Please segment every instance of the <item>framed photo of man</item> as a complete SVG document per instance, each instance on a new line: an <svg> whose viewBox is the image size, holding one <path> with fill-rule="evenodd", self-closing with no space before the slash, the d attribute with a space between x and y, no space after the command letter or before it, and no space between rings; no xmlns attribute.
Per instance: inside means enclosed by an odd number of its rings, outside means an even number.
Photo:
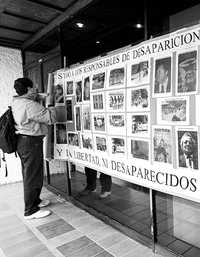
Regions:
<svg viewBox="0 0 200 257"><path fill-rule="evenodd" d="M198 170L199 166L199 148L198 143L199 145L198 134L198 128L194 126L190 126L192 127L177 127L176 130L176 142L177 148L176 146L177 154L177 167L180 168L184 168L194 170Z"/></svg>
<svg viewBox="0 0 200 257"><path fill-rule="evenodd" d="M96 150L102 154L108 154L108 140L107 136L103 135L94 134L96 135L94 135L95 141L95 146Z"/></svg>
<svg viewBox="0 0 200 257"><path fill-rule="evenodd" d="M177 51L176 67L177 65L176 84L176 94L179 95L193 94L197 93L198 72L198 53L196 48L191 49L191 48L186 50L178 52Z"/></svg>
<svg viewBox="0 0 200 257"><path fill-rule="evenodd" d="M165 56L165 57L157 59L154 60L153 85L153 94L152 94L154 97L159 96L171 96L172 94L172 57L170 56Z"/></svg>
<svg viewBox="0 0 200 257"><path fill-rule="evenodd" d="M68 80L70 81L66 81L65 85L66 93L67 96L70 96L74 94L74 81L72 80Z"/></svg>
<svg viewBox="0 0 200 257"><path fill-rule="evenodd" d="M83 98L82 95L82 80L77 80L79 81L75 81L75 99L77 104L82 103Z"/></svg>
<svg viewBox="0 0 200 257"><path fill-rule="evenodd" d="M55 126L55 140L54 140L56 144L67 144L67 134L66 123L56 123Z"/></svg>
<svg viewBox="0 0 200 257"><path fill-rule="evenodd" d="M82 133L81 135L82 143L82 147L88 150L93 150L93 140L92 133Z"/></svg>

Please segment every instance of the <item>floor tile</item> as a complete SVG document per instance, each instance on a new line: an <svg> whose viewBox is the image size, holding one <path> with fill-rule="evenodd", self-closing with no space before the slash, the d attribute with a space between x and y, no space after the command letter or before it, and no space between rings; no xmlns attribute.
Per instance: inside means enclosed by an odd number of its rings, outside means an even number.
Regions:
<svg viewBox="0 0 200 257"><path fill-rule="evenodd" d="M85 247L84 247L73 253L71 255L69 254L65 255L68 257L93 257L100 253L101 253L105 250L96 244L94 243L89 245Z"/></svg>
<svg viewBox="0 0 200 257"><path fill-rule="evenodd" d="M86 236L82 236L84 237L81 237L65 244L58 247L56 248L65 256L67 256L73 253L74 252L78 251L79 249L83 249L82 248L94 243L94 242L87 237Z"/></svg>
<svg viewBox="0 0 200 257"><path fill-rule="evenodd" d="M65 233L70 231L74 230L74 227L73 227L65 221L63 219L59 219L42 225L37 227L37 229L48 239L52 238Z"/></svg>

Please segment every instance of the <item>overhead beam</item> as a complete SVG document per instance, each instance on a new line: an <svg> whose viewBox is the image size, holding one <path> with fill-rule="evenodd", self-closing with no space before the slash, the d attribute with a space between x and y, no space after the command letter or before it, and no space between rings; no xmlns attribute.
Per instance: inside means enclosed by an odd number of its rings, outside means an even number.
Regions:
<svg viewBox="0 0 200 257"><path fill-rule="evenodd" d="M22 50L24 50L33 44L38 40L44 36L58 26L63 22L69 19L82 9L89 5L89 4L93 3L99 0L77 0L73 5L68 8L67 9L64 13L60 15L51 22L45 27L32 36L31 38L24 42L24 43L22 46Z"/></svg>
<svg viewBox="0 0 200 257"><path fill-rule="evenodd" d="M2 13L5 9L8 4L11 0L0 0L0 13Z"/></svg>

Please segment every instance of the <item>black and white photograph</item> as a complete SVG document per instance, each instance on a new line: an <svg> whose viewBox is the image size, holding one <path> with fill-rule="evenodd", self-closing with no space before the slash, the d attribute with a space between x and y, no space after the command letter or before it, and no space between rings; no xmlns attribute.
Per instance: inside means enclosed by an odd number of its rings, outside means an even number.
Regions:
<svg viewBox="0 0 200 257"><path fill-rule="evenodd" d="M125 157L126 153L126 149L125 138L119 137L111 137L110 140L111 144L108 145L111 146L111 151L112 155L115 155L117 157Z"/></svg>
<svg viewBox="0 0 200 257"><path fill-rule="evenodd" d="M126 134L125 121L125 114L109 114L108 116L107 125L108 123L107 130L108 134L117 135L124 135Z"/></svg>
<svg viewBox="0 0 200 257"><path fill-rule="evenodd" d="M56 138L55 143L58 144L67 144L67 134L66 123L56 123L56 131L55 129L56 135L55 134Z"/></svg>
<svg viewBox="0 0 200 257"><path fill-rule="evenodd" d="M141 111L145 111L150 109L150 105L149 100L150 102L149 93L149 87L142 87L135 89L129 88L127 91L127 110L130 111L136 111L134 112Z"/></svg>
<svg viewBox="0 0 200 257"><path fill-rule="evenodd" d="M106 128L105 119L105 114L94 114L92 115L93 131L100 132L105 132Z"/></svg>
<svg viewBox="0 0 200 257"><path fill-rule="evenodd" d="M150 131L150 114L148 113L139 113L135 114L131 113L127 113L127 130L128 136L134 136L132 135L139 137L149 137Z"/></svg>
<svg viewBox="0 0 200 257"><path fill-rule="evenodd" d="M78 81L76 81L75 84L75 91L76 103L82 103L82 81L80 80Z"/></svg>
<svg viewBox="0 0 200 257"><path fill-rule="evenodd" d="M97 135L95 136L96 140L96 150L102 152L106 152L104 153L108 152L107 142L107 138L104 136Z"/></svg>
<svg viewBox="0 0 200 257"><path fill-rule="evenodd" d="M106 107L107 111L112 112L121 112L125 111L125 90L113 90L115 91L110 91L106 92Z"/></svg>
<svg viewBox="0 0 200 257"><path fill-rule="evenodd" d="M149 155L150 157L149 150L149 141L147 140L142 139L129 138L130 142L129 143L130 150L129 148L129 156L133 158L145 160L149 160Z"/></svg>
<svg viewBox="0 0 200 257"><path fill-rule="evenodd" d="M149 79L150 69L149 60L145 60L140 62L134 63L130 63L128 66L128 83L127 87L130 87L144 84L148 84L149 83Z"/></svg>
<svg viewBox="0 0 200 257"><path fill-rule="evenodd" d="M66 95L73 95L74 94L74 90L73 86L73 84L74 86L73 81L66 81Z"/></svg>
<svg viewBox="0 0 200 257"><path fill-rule="evenodd" d="M109 81L108 83L109 87L124 87L125 85L125 69L124 67L120 67L118 68L117 68L110 70L109 75Z"/></svg>
<svg viewBox="0 0 200 257"><path fill-rule="evenodd" d="M157 117L158 123L162 124L166 124L187 125L189 124L189 100L188 96L184 96L186 97L177 97L165 98L158 99L157 106Z"/></svg>
<svg viewBox="0 0 200 257"><path fill-rule="evenodd" d="M84 81L83 84L84 82L83 87L83 101L90 101L90 78L88 75L85 79L84 77Z"/></svg>
<svg viewBox="0 0 200 257"><path fill-rule="evenodd" d="M103 89L105 86L105 72L100 72L102 73L95 74L93 75L92 80L92 90L96 90Z"/></svg>
<svg viewBox="0 0 200 257"><path fill-rule="evenodd" d="M91 130L91 114L90 105L83 105L82 109L83 121L83 130Z"/></svg>
<svg viewBox="0 0 200 257"><path fill-rule="evenodd" d="M70 132L67 133L68 139L68 143L69 145L79 147L80 146L80 142L79 135L78 133Z"/></svg>
<svg viewBox="0 0 200 257"><path fill-rule="evenodd" d="M163 126L161 127L157 126L153 126L153 161L158 162L169 164L172 164L172 151L173 147L172 142L172 132L170 127L168 126Z"/></svg>
<svg viewBox="0 0 200 257"><path fill-rule="evenodd" d="M177 164L178 168L184 168L188 169L197 170L199 166L198 151L199 151L198 142L198 131L196 127L189 127L183 128L185 127L180 128L178 126L176 130L176 134L177 140L176 138L177 148Z"/></svg>
<svg viewBox="0 0 200 257"><path fill-rule="evenodd" d="M82 139L82 147L86 149L91 150L93 149L93 141L92 134L90 133L85 133L81 135Z"/></svg>
<svg viewBox="0 0 200 257"><path fill-rule="evenodd" d="M55 85L54 88L54 101L55 105L64 105L64 89L63 84L60 83L60 84Z"/></svg>
<svg viewBox="0 0 200 257"><path fill-rule="evenodd" d="M92 94L92 104L91 108L92 106L92 111L104 111L104 94L102 93L95 93L97 94Z"/></svg>
<svg viewBox="0 0 200 257"><path fill-rule="evenodd" d="M79 106L75 106L75 127L77 131L81 131L81 107Z"/></svg>
<svg viewBox="0 0 200 257"><path fill-rule="evenodd" d="M67 117L67 121L72 122L73 120L73 109L72 98L66 98L66 105Z"/></svg>
<svg viewBox="0 0 200 257"><path fill-rule="evenodd" d="M153 96L168 96L172 94L172 88L171 84L172 76L172 70L171 72L172 66L171 62L172 58L170 57L166 57L161 59L156 59L154 65L154 81L153 86L154 84Z"/></svg>
<svg viewBox="0 0 200 257"><path fill-rule="evenodd" d="M198 72L197 69L198 65L197 64L197 50L193 51L191 51L183 52L176 55L178 56L177 58L178 74L177 79L178 77L177 90L176 94L187 94L196 93L197 91Z"/></svg>

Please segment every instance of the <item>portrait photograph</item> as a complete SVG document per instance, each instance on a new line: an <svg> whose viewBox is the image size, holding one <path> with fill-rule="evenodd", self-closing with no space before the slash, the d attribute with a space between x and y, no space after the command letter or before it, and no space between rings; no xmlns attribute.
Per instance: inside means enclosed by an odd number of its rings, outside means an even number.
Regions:
<svg viewBox="0 0 200 257"><path fill-rule="evenodd" d="M198 65L197 64L197 50L193 50L195 51L190 51L179 53L177 53L177 66L178 70L177 81L176 93L179 94L187 94L196 93L197 91L198 72L197 69Z"/></svg>
<svg viewBox="0 0 200 257"><path fill-rule="evenodd" d="M66 98L66 107L67 117L67 121L72 122L73 120L73 107L72 98Z"/></svg>
<svg viewBox="0 0 200 257"><path fill-rule="evenodd" d="M124 87L125 85L125 68L123 67L118 67L120 68L116 68L109 71L109 81L108 83L109 87Z"/></svg>
<svg viewBox="0 0 200 257"><path fill-rule="evenodd" d="M103 89L105 86L105 72L100 72L102 73L95 74L93 75L92 80L92 90L96 90Z"/></svg>
<svg viewBox="0 0 200 257"><path fill-rule="evenodd" d="M163 99L165 98L158 99L157 106L157 115L158 123L165 124L176 124L176 125L180 124L188 125L189 123L189 97L187 96L183 97L174 97Z"/></svg>
<svg viewBox="0 0 200 257"><path fill-rule="evenodd" d="M157 126L153 126L153 161L158 162L169 164L172 164L172 147L173 149L172 140L172 132L170 127L168 126L163 126L161 127Z"/></svg>
<svg viewBox="0 0 200 257"><path fill-rule="evenodd" d="M132 158L140 159L149 161L149 141L147 140L142 139L128 138L129 142L129 153L128 155Z"/></svg>
<svg viewBox="0 0 200 257"><path fill-rule="evenodd" d="M74 90L73 86L73 84L74 86L73 81L66 81L66 95L73 95L74 94Z"/></svg>
<svg viewBox="0 0 200 257"><path fill-rule="evenodd" d="M198 142L198 131L197 127L185 127L187 128L181 127L177 127L176 129L177 157L177 164L178 168L184 168L188 169L197 170L199 166L198 151L199 151Z"/></svg>
<svg viewBox="0 0 200 257"><path fill-rule="evenodd" d="M110 114L107 116L108 118L107 122L108 120L107 133L109 134L120 135L124 135L126 134L125 119L125 114Z"/></svg>
<svg viewBox="0 0 200 257"><path fill-rule="evenodd" d="M108 152L107 141L107 137L98 135L95 135L95 140L96 150L101 152L104 153Z"/></svg>
<svg viewBox="0 0 200 257"><path fill-rule="evenodd" d="M106 122L105 118L105 114L94 114L92 115L93 131L100 132L105 132L106 128L106 123L104 122Z"/></svg>
<svg viewBox="0 0 200 257"><path fill-rule="evenodd" d="M55 128L56 135L55 133L56 138L55 143L58 144L67 144L67 134L66 123L57 123L55 124L56 130Z"/></svg>
<svg viewBox="0 0 200 257"><path fill-rule="evenodd" d="M140 62L134 63L130 63L128 66L128 82L127 87L138 86L138 85L147 84L149 83L150 73L150 67L149 60L145 60Z"/></svg>
<svg viewBox="0 0 200 257"><path fill-rule="evenodd" d="M90 133L85 133L81 135L82 141L82 147L86 149L91 150L93 149L93 141L92 134Z"/></svg>
<svg viewBox="0 0 200 257"><path fill-rule="evenodd" d="M96 111L100 112L98 111L104 111L104 93L95 93L97 94L93 94L91 95L92 99L92 111L96 112L94 111Z"/></svg>
<svg viewBox="0 0 200 257"><path fill-rule="evenodd" d="M75 84L75 91L76 103L82 103L82 81L80 80L81 81L76 81Z"/></svg>
<svg viewBox="0 0 200 257"><path fill-rule="evenodd" d="M82 109L83 121L83 130L91 130L91 114L90 105L83 105Z"/></svg>
<svg viewBox="0 0 200 257"><path fill-rule="evenodd" d="M115 91L110 91L106 92L106 110L109 112L121 112L125 111L125 90L113 90Z"/></svg>
<svg viewBox="0 0 200 257"><path fill-rule="evenodd" d="M133 136L133 135L137 137L149 137L150 133L150 114L148 113L139 113L135 114L131 113L127 113L127 132L128 136Z"/></svg>
<svg viewBox="0 0 200 257"><path fill-rule="evenodd" d="M80 142L79 135L78 133L70 132L67 133L68 139L68 143L69 145L79 147L80 146Z"/></svg>
<svg viewBox="0 0 200 257"><path fill-rule="evenodd" d="M83 88L83 101L90 101L90 78L88 75L85 79L84 77Z"/></svg>
<svg viewBox="0 0 200 257"><path fill-rule="evenodd" d="M81 107L79 106L75 106L75 127L77 131L81 131Z"/></svg>
<svg viewBox="0 0 200 257"><path fill-rule="evenodd" d="M172 76L171 55L170 57L166 57L161 59L155 59L154 62L154 73L153 92L153 96L170 96L172 93L172 89L171 84Z"/></svg>
<svg viewBox="0 0 200 257"><path fill-rule="evenodd" d="M127 89L127 110L130 111L135 111L135 112L139 111L143 111L150 110L149 87L139 87L141 88L133 89L131 88Z"/></svg>
<svg viewBox="0 0 200 257"><path fill-rule="evenodd" d="M126 153L126 151L125 138L119 137L110 137L110 142L109 146L112 148L110 148L111 150L111 154L115 156L116 157L125 157Z"/></svg>
<svg viewBox="0 0 200 257"><path fill-rule="evenodd" d="M60 84L55 85L54 88L54 101L55 105L64 105L64 89L63 84L60 83Z"/></svg>

